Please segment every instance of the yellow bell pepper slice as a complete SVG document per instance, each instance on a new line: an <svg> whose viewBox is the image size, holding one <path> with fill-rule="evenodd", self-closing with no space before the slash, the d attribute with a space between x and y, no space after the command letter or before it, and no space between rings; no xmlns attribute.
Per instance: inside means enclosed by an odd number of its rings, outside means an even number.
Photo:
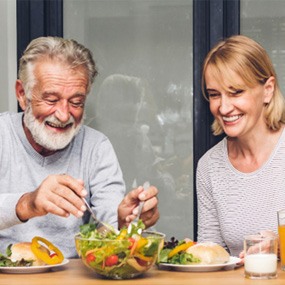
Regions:
<svg viewBox="0 0 285 285"><path fill-rule="evenodd" d="M135 251L134 256L144 261L151 262L153 259L153 257L145 256L144 255L137 252L136 253Z"/></svg>
<svg viewBox="0 0 285 285"><path fill-rule="evenodd" d="M147 239L142 237L143 238L141 238L137 240L136 239L131 249L130 254L131 256L132 254L133 256L134 252L137 252L142 248L148 243L148 240Z"/></svg>
<svg viewBox="0 0 285 285"><path fill-rule="evenodd" d="M40 237L37 236L32 239L31 247L32 251L35 255L38 258L45 262L46 264L50 265L57 264L61 263L64 259L64 257L61 251L49 241L41 237ZM41 249L41 245L39 242L39 241L43 243L47 248L55 253L54 255L50 255L46 252L42 250Z"/></svg>
<svg viewBox="0 0 285 285"><path fill-rule="evenodd" d="M182 244L177 246L169 252L168 257L169 258L173 257L173 256L182 251L184 251L193 245L194 245L194 242L192 241L188 241L190 242L184 243Z"/></svg>
<svg viewBox="0 0 285 285"><path fill-rule="evenodd" d="M138 240L137 246L137 250L145 246L148 242L148 240L146 238L142 237Z"/></svg>
<svg viewBox="0 0 285 285"><path fill-rule="evenodd" d="M89 255L91 253L95 253L95 252L103 250L103 251L107 250L106 246L102 246L104 247L92 249L87 251L85 254L85 256Z"/></svg>
<svg viewBox="0 0 285 285"><path fill-rule="evenodd" d="M127 235L127 229L122 229L120 233L119 234L116 239L119 240L120 240L124 239Z"/></svg>

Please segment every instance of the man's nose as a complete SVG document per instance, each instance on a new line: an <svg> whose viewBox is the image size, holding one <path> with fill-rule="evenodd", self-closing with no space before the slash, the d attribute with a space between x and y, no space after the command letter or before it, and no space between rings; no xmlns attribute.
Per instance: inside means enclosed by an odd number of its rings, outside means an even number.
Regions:
<svg viewBox="0 0 285 285"><path fill-rule="evenodd" d="M55 112L55 115L57 119L63 123L67 122L69 120L70 116L69 104L67 100L60 100L58 103L57 108Z"/></svg>

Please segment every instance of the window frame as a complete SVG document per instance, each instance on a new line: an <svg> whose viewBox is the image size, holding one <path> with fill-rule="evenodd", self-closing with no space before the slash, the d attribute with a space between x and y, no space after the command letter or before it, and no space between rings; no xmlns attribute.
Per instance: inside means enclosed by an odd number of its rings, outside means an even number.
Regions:
<svg viewBox="0 0 285 285"><path fill-rule="evenodd" d="M204 98L201 91L201 78L203 61L207 53L216 42L227 37L240 33L240 0L193 0L193 78L193 144L193 155L194 171L193 175L194 187L193 186L194 194L193 200L194 204L194 227L193 231L195 236L195 241L197 238L198 222L196 184L196 171L198 161L205 152L221 140L224 136L213 136L211 130L211 126L213 119L209 109L208 103Z"/></svg>
<svg viewBox="0 0 285 285"><path fill-rule="evenodd" d="M56 0L52 1L48 0L17 0L16 4L17 30L17 70L18 68L19 60L23 52L30 41L35 38L42 36L63 36L63 0ZM18 111L21 111L19 104L18 105Z"/></svg>

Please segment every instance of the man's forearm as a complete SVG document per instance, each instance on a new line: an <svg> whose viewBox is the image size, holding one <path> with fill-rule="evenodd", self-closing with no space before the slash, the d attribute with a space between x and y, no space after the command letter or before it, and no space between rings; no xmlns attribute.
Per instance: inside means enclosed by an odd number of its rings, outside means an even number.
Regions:
<svg viewBox="0 0 285 285"><path fill-rule="evenodd" d="M31 210L31 206L29 201L30 201L29 197L30 193L25 193L25 194L21 196L16 206L16 214L21 221L24 222L28 221L31 218L36 216Z"/></svg>

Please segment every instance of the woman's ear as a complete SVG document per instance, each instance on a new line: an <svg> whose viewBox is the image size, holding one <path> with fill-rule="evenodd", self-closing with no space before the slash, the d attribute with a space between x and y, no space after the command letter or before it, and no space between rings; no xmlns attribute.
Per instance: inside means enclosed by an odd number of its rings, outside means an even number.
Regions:
<svg viewBox="0 0 285 285"><path fill-rule="evenodd" d="M20 106L23 109L21 110L25 110L27 105L27 100L24 89L22 81L18 79L17 81L16 79L15 88L16 96Z"/></svg>
<svg viewBox="0 0 285 285"><path fill-rule="evenodd" d="M273 96L275 88L275 79L272 75L271 77L269 77L264 85L264 103L268 104L271 100Z"/></svg>

